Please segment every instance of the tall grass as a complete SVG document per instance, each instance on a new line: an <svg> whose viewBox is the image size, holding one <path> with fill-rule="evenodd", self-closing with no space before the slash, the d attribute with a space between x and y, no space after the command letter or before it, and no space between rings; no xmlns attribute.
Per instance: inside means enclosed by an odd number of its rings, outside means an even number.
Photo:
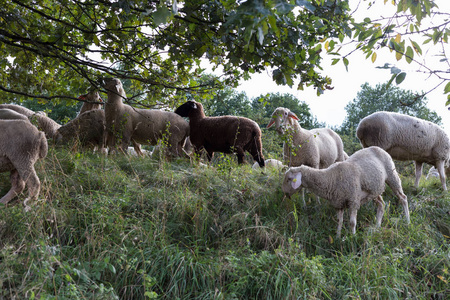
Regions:
<svg viewBox="0 0 450 300"><path fill-rule="evenodd" d="M47 158L36 165L42 184L40 199L34 204L32 212L25 214L21 205L2 207L0 213L0 299L356 299L445 299L449 298L450 212L449 196L442 192L438 180L425 181L417 191L413 186L413 178L409 175L402 180L410 204L411 224L407 225L397 200L388 188L385 194L386 210L381 229L374 228L376 207L371 202L359 210L356 235L351 236L345 219L342 238L335 239L337 223L334 210L323 200L320 206L310 194L305 208L299 194L284 200L280 187L283 174L275 170L253 171L249 165L237 166L235 160L228 156L217 158L210 167L202 167L184 160L166 161L118 156L108 157L51 148ZM0 193L4 194L9 188L8 174L1 174Z"/></svg>

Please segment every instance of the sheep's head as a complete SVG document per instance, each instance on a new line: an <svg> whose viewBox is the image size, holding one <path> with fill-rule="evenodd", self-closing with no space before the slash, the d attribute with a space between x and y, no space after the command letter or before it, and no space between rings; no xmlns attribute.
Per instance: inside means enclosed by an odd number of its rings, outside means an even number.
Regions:
<svg viewBox="0 0 450 300"><path fill-rule="evenodd" d="M275 130L280 134L284 134L284 126L289 123L289 118L291 118L298 121L299 119L295 114L288 109L287 108L279 107L273 112L272 117L268 125L267 124L267 128L270 128L274 123L275 125Z"/></svg>
<svg viewBox="0 0 450 300"><path fill-rule="evenodd" d="M302 175L301 171L296 168L290 168L285 174L284 180L282 186L282 190L285 195L289 197L296 192L301 188L302 179Z"/></svg>
<svg viewBox="0 0 450 300"><path fill-rule="evenodd" d="M203 108L201 104L197 102L190 100L179 106L174 112L182 117L189 117L193 111L198 111L203 112Z"/></svg>
<svg viewBox="0 0 450 300"><path fill-rule="evenodd" d="M88 94L81 95L77 98L84 101L95 102L101 102L103 103L104 101L100 96L98 91L96 90L92 90L87 93Z"/></svg>
<svg viewBox="0 0 450 300"><path fill-rule="evenodd" d="M107 90L108 94L110 93L122 96L123 97L125 97L125 92L123 88L123 86L119 78L103 78L100 80L100 84Z"/></svg>

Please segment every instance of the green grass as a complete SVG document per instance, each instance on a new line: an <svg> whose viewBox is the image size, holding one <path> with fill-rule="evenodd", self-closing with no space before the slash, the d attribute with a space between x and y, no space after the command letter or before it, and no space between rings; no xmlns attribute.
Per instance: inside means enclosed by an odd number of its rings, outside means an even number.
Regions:
<svg viewBox="0 0 450 300"><path fill-rule="evenodd" d="M41 195L30 213L24 213L21 205L0 207L0 299L398 299L446 299L450 298L449 275L450 205L449 196L441 191L438 180L422 181L419 190L414 189L412 176L406 175L401 179L410 204L411 224L407 225L401 208L390 190L385 193L386 210L381 229L374 228L376 207L372 202L359 210L356 236L349 233L346 213L341 239L334 238L337 224L335 211L323 200L320 206L313 195L307 195L307 204L304 208L300 194L285 200L280 189L283 174L274 170L253 171L249 165L239 166L229 156L216 159L211 167L201 167L183 159L170 162L120 156L106 157L90 154L76 154L63 150L50 149L47 158L35 165L42 183ZM9 174L3 173L0 178L0 192L3 196L9 188Z"/></svg>

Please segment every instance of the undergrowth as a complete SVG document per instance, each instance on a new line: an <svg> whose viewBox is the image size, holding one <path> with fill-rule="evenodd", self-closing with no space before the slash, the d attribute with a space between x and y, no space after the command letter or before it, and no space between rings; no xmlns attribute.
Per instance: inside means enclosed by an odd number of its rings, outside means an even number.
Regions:
<svg viewBox="0 0 450 300"><path fill-rule="evenodd" d="M438 180L423 181L419 189L414 189L412 176L403 177L402 182L410 204L411 224L407 225L397 199L388 188L385 193L386 210L381 228L374 228L376 207L373 203L365 204L358 213L357 233L352 236L348 230L346 213L342 237L335 239L337 222L335 211L322 199L319 205L313 195L306 194L306 208L299 194L289 199L283 197L280 186L284 173L275 170L255 171L249 165L239 166L228 156L217 159L208 168L185 160L166 161L120 156L105 157L94 154L76 154L63 150L50 149L46 159L35 164L42 183L41 193L31 212L25 213L19 204L0 208L0 299L395 299L445 299L449 297L449 267L450 211L449 196L441 190ZM2 173L0 190L3 196L9 188L8 174Z"/></svg>

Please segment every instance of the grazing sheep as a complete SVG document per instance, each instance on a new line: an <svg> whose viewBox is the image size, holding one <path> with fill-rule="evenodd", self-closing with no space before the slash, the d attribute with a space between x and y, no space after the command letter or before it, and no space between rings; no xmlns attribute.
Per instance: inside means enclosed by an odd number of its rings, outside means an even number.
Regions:
<svg viewBox="0 0 450 300"><path fill-rule="evenodd" d="M434 166L438 170L443 189L447 190L445 179L445 163L450 159L450 141L444 130L434 123L410 116L392 112L381 111L372 114L362 119L357 127L356 134L360 141L363 147L378 146L385 150L391 155L393 159L402 161L409 160L415 161L416 173L415 186L418 187L424 162Z"/></svg>
<svg viewBox="0 0 450 300"><path fill-rule="evenodd" d="M341 138L333 130L326 128L320 128L309 130L303 129L298 122L298 117L287 108L279 107L273 112L272 117L267 127L268 129L275 123L275 129L280 135L288 134L288 138L292 143L284 142L283 152L285 163L289 166L299 166L304 165L319 169L326 168L335 162L344 161L346 156ZM293 150L290 144L296 148Z"/></svg>
<svg viewBox="0 0 450 300"><path fill-rule="evenodd" d="M264 158L262 152L261 131L257 123L247 118L234 116L205 117L202 104L195 101L188 101L176 109L175 113L183 117L189 117L190 135L190 140L194 148L194 153L199 154L202 149L206 150L209 162L215 152L231 153L236 152L238 159L238 163L243 163L244 159L245 151L248 151L261 167L264 167Z"/></svg>
<svg viewBox="0 0 450 300"><path fill-rule="evenodd" d="M91 91L86 94L79 96L78 99L85 101L82 106L78 115L80 115L85 112L92 110L101 109L104 102L102 98L100 96L98 91Z"/></svg>
<svg viewBox="0 0 450 300"><path fill-rule="evenodd" d="M57 136L57 131L62 126L49 117L48 117L44 114L39 113L35 113L28 119L40 130L44 132L48 140L49 139L55 139Z"/></svg>
<svg viewBox="0 0 450 300"><path fill-rule="evenodd" d="M1 203L6 204L23 191L26 185L28 188L28 196L23 203L26 211L30 211L30 207L26 204L30 200L37 199L40 191L40 181L34 169L34 165L37 160L46 156L48 149L48 145L44 133L40 132L28 120L0 120L0 172L10 172L11 184L11 188L7 194L0 199Z"/></svg>
<svg viewBox="0 0 450 300"><path fill-rule="evenodd" d="M265 167L268 168L283 169L281 168L285 167L281 161L274 159L266 159L265 162ZM252 167L252 169L256 170L260 169L258 162L255 162Z"/></svg>
<svg viewBox="0 0 450 300"><path fill-rule="evenodd" d="M403 192L400 179L395 169L395 166L389 154L381 148L374 146L357 151L345 161L336 163L325 169L316 169L306 166L292 167L286 172L282 188L283 192L289 197L303 187L307 188L319 196L329 200L330 204L337 210L338 223L337 232L337 236L340 237L343 221L343 217L344 209L348 208L350 211L350 227L353 234L356 232L356 221L357 213L361 205L373 199L376 201L377 207L376 223L377 227L381 226L382 217L384 213L384 202L381 196L385 189L385 182L389 186L399 199L403 207L407 222L410 222L407 198Z"/></svg>
<svg viewBox="0 0 450 300"><path fill-rule="evenodd" d="M93 148L99 148L103 153L104 143L105 113L102 109L93 109L85 112L77 116L77 117L66 124L61 126L57 131L55 139L58 144L64 144L75 140L79 141L82 147Z"/></svg>
<svg viewBox="0 0 450 300"><path fill-rule="evenodd" d="M107 91L108 99L105 105L105 111L107 143L113 153L116 145L116 140L121 140L121 150L126 153L130 142L142 144L156 145L160 139L167 138L167 146L168 154L175 156L185 156L182 147L189 133L189 125L184 119L172 112L150 109L144 109L134 108L122 102L126 95L121 82L119 79L113 78L104 81L104 87ZM143 157L143 153L135 148L138 153Z"/></svg>
<svg viewBox="0 0 450 300"><path fill-rule="evenodd" d="M7 119L11 120L14 119L18 119L27 120L28 122L28 118L24 115L13 110L5 108L1 109L0 107L0 119L6 120Z"/></svg>

